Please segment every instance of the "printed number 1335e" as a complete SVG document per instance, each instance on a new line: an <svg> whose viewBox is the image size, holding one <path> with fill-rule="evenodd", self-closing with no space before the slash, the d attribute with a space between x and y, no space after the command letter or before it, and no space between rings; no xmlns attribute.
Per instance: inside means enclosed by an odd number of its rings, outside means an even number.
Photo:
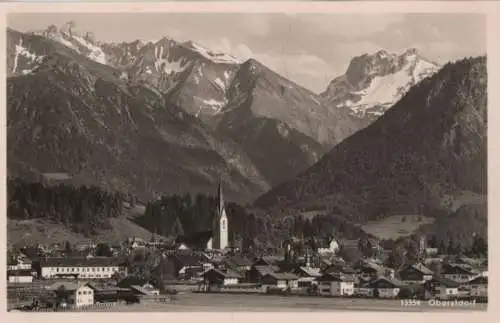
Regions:
<svg viewBox="0 0 500 323"><path fill-rule="evenodd" d="M401 306L405 307L416 306L420 306L420 300L410 299L403 299L405 300L401 300Z"/></svg>

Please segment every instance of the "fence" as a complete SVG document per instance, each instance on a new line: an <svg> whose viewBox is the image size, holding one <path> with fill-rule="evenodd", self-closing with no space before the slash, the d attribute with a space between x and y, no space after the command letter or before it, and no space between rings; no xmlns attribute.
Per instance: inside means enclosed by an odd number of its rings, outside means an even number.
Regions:
<svg viewBox="0 0 500 323"><path fill-rule="evenodd" d="M112 309L117 303L113 302L111 303L97 303L92 305L79 307L62 307L54 309L55 308L42 308L34 309L31 311L36 312L95 312L108 311Z"/></svg>

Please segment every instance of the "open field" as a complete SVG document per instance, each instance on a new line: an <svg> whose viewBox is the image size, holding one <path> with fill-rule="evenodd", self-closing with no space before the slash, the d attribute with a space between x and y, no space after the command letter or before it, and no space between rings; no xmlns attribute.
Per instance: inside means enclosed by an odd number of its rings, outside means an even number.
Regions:
<svg viewBox="0 0 500 323"><path fill-rule="evenodd" d="M404 215L396 215L390 216L379 221L375 221L369 222L361 226L364 231L381 239L396 239L400 237L408 236L410 235L420 228L420 226L433 223L435 219L415 214L408 214Z"/></svg>
<svg viewBox="0 0 500 323"><path fill-rule="evenodd" d="M137 237L148 241L154 235L149 231L133 222L136 217L144 212L144 206L138 205L133 209L127 210L127 215L109 219L110 229L100 230L96 236L89 239L81 234L76 233L67 228L62 223L55 223L46 219L33 219L27 220L7 219L7 223L8 241L13 244L38 243L44 244L55 243L60 243L63 241L68 241L72 244L87 242L92 239L107 243L120 243L130 237ZM156 235L157 238L167 239L167 238Z"/></svg>
<svg viewBox="0 0 500 323"><path fill-rule="evenodd" d="M119 312L204 312L215 311L222 312L226 311L237 312L273 312L350 311L409 311L413 312L426 311L459 311L468 310L483 311L487 309L487 304L475 304L475 306L461 307L443 307L431 306L425 301L421 301L421 306L407 307L402 307L399 300L350 299L346 298L308 297L291 296L255 295L213 294L204 294L186 293L178 296L176 301L172 304L154 303L145 303L130 305L118 305L98 311Z"/></svg>

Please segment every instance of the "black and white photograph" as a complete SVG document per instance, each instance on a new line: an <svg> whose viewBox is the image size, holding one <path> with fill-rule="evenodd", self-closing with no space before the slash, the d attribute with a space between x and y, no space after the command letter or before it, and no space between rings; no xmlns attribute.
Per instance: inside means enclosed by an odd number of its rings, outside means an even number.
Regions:
<svg viewBox="0 0 500 323"><path fill-rule="evenodd" d="M486 312L488 303L487 14L483 12L230 12L114 12L38 11L5 13L6 243L6 293L8 312L339 312L376 311L399 312Z"/></svg>

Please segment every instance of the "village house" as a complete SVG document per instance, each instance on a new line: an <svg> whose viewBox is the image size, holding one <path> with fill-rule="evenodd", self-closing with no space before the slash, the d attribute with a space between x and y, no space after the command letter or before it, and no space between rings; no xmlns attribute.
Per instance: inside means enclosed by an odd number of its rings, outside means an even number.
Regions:
<svg viewBox="0 0 500 323"><path fill-rule="evenodd" d="M459 288L460 284L455 281L442 277L434 277L434 278L424 283L425 293L425 298L434 298L442 300L454 299L454 298L458 297L459 293Z"/></svg>
<svg viewBox="0 0 500 323"><path fill-rule="evenodd" d="M23 255L18 255L18 256L12 259L8 259L7 264L7 270L31 270L32 268L32 262L27 256Z"/></svg>
<svg viewBox="0 0 500 323"><path fill-rule="evenodd" d="M224 270L214 269L210 269L202 274L203 280L203 284L201 287L203 291L211 291L214 287L218 289L227 286L233 285L237 285L243 277L240 273L231 269Z"/></svg>
<svg viewBox="0 0 500 323"><path fill-rule="evenodd" d="M278 272L281 269L277 266L269 265L255 265L251 267L251 268L246 274L246 280L251 283L259 283L265 275Z"/></svg>
<svg viewBox="0 0 500 323"><path fill-rule="evenodd" d="M33 274L31 269L16 269L14 270L8 270L7 272L8 282L13 283L32 283L33 279Z"/></svg>
<svg viewBox="0 0 500 323"><path fill-rule="evenodd" d="M124 296L128 294L131 295L135 295L134 291L129 288L121 288L116 286L104 285L99 285L92 283L87 283L88 286L93 289L94 299L94 303L104 303L117 302L121 299L124 299Z"/></svg>
<svg viewBox="0 0 500 323"><path fill-rule="evenodd" d="M373 288L373 297L384 298L396 298L398 295L402 287L406 287L404 283L396 279L391 279L383 277L375 280L369 283L370 288Z"/></svg>
<svg viewBox="0 0 500 323"><path fill-rule="evenodd" d="M338 263L336 263L331 265L323 270L323 273L327 273L335 275L341 275L339 276L349 277L353 279L357 277L357 271L353 268L346 264Z"/></svg>
<svg viewBox="0 0 500 323"><path fill-rule="evenodd" d="M433 276L433 272L422 264L419 263L406 266L398 272L399 277L404 283L409 284L422 284L426 281L431 280Z"/></svg>
<svg viewBox="0 0 500 323"><path fill-rule="evenodd" d="M187 280L194 279L198 277L202 273L205 271L206 267L204 264L208 263L208 259L203 259L205 258L201 256L193 253L183 253L177 252L169 257L173 262L177 278Z"/></svg>
<svg viewBox="0 0 500 323"><path fill-rule="evenodd" d="M294 289L298 288L298 278L295 274L289 273L269 273L262 278L261 285L263 291L266 292L270 289L276 288L284 290L289 289Z"/></svg>
<svg viewBox="0 0 500 323"><path fill-rule="evenodd" d="M149 283L144 283L146 284L138 285L130 285L130 289L131 289L137 294L145 296L156 296L160 295L160 290L156 288L151 284Z"/></svg>
<svg viewBox="0 0 500 323"><path fill-rule="evenodd" d="M350 296L354 294L354 281L352 278L348 278L327 273L318 278L317 277L318 287L318 291L319 295L342 296Z"/></svg>
<svg viewBox="0 0 500 323"><path fill-rule="evenodd" d="M284 258L279 256L264 256L258 258L253 261L253 266L279 266L284 260Z"/></svg>
<svg viewBox="0 0 500 323"><path fill-rule="evenodd" d="M188 246L184 243L179 243L175 245L175 249L178 250L190 250L189 246Z"/></svg>
<svg viewBox="0 0 500 323"><path fill-rule="evenodd" d="M383 269L381 266L371 261L364 260L360 260L357 264L355 264L354 268L357 272L357 276L362 278L365 279L374 279L382 275Z"/></svg>
<svg viewBox="0 0 500 323"><path fill-rule="evenodd" d="M127 274L127 268L125 262L121 259L117 258L99 257L95 257L91 258L43 258L40 262L40 269L39 276L45 279L62 278L67 278L102 279L111 278L116 273L126 276Z"/></svg>
<svg viewBox="0 0 500 323"><path fill-rule="evenodd" d="M356 296L367 297L373 297L373 290L370 285L371 281L372 280L367 279L359 278L354 282L354 293Z"/></svg>
<svg viewBox="0 0 500 323"><path fill-rule="evenodd" d="M471 266L464 264L452 264L444 263L442 269L441 273L442 277L446 278L459 283L465 283L479 276L481 274L476 270L474 270Z"/></svg>
<svg viewBox="0 0 500 323"><path fill-rule="evenodd" d="M482 276L480 276L468 282L467 284L470 288L470 296L483 297L487 297L488 295L488 277Z"/></svg>
<svg viewBox="0 0 500 323"><path fill-rule="evenodd" d="M57 288L52 288L59 302L62 306L79 307L89 306L94 304L94 290L87 284L64 282L66 283L60 283Z"/></svg>
<svg viewBox="0 0 500 323"><path fill-rule="evenodd" d="M330 253L333 254L337 253L340 248L340 243L333 237L329 237L318 241L317 253L321 255Z"/></svg>
<svg viewBox="0 0 500 323"><path fill-rule="evenodd" d="M316 284L316 280L317 278L322 276L321 271L319 268L303 266L299 267L292 272L299 277L298 279L298 283L299 287L304 287L314 285Z"/></svg>
<svg viewBox="0 0 500 323"><path fill-rule="evenodd" d="M250 270L252 266L252 262L248 259L242 256L237 255L233 255L228 257L224 259L224 265L228 268L238 271L241 273L245 273L249 271Z"/></svg>
<svg viewBox="0 0 500 323"><path fill-rule="evenodd" d="M154 287L148 280L144 279L134 276L127 276L119 281L117 284L117 287L123 289L132 289L134 285L137 289L137 287L144 289L150 289L150 287L154 288Z"/></svg>
<svg viewBox="0 0 500 323"><path fill-rule="evenodd" d="M145 240L138 237L131 237L129 238L128 238L126 243L128 244L129 248L134 249L141 247L146 247L147 243Z"/></svg>

